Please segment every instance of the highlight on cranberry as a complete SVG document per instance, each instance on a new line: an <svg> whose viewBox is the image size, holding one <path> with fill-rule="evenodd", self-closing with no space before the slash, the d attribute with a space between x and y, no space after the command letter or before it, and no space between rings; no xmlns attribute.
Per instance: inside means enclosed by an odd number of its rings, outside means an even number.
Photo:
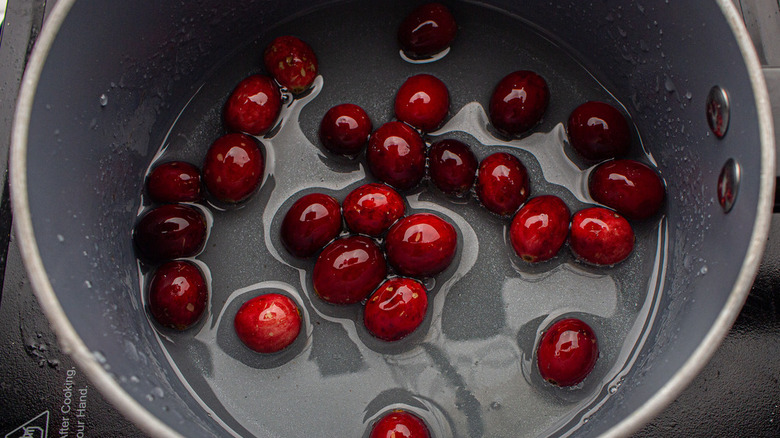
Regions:
<svg viewBox="0 0 780 438"><path fill-rule="evenodd" d="M517 212L512 221L509 233L511 244L516 254L526 262L535 263L546 261L557 255L567 238L570 220L570 211L564 202L558 197L551 195L543 195L531 199Z"/></svg>
<svg viewBox="0 0 780 438"><path fill-rule="evenodd" d="M369 438L430 438L430 433L424 421L417 416L407 411L398 409L386 414L372 426Z"/></svg>
<svg viewBox="0 0 780 438"><path fill-rule="evenodd" d="M631 138L628 122L621 112L607 103L595 101L591 101L580 105L570 114L567 125L567 131L570 144L581 156L588 160L597 161L614 158L624 155L628 152Z"/></svg>
<svg viewBox="0 0 780 438"><path fill-rule="evenodd" d="M530 194L530 184L527 170L520 160L513 155L503 152L499 152L486 157L480 164L478 171L476 193L482 205L490 211L501 216L508 216L514 213L526 200Z"/></svg>
<svg viewBox="0 0 780 438"><path fill-rule="evenodd" d="M555 322L543 334L537 349L537 365L542 378L550 384L563 387L573 386L582 382L593 370L599 356L599 348L595 333L590 326L581 320L574 318L569 318Z"/></svg>
<svg viewBox="0 0 780 438"><path fill-rule="evenodd" d="M626 259L632 252L635 241L633 229L626 219L614 211L601 207L592 207L576 212L572 218L569 242L572 252L581 260L592 264L606 266L614 265Z"/></svg>
<svg viewBox="0 0 780 438"><path fill-rule="evenodd" d="M161 325L179 330L184 330L194 325L201 319L207 306L208 298L208 290L205 279L197 266L188 261L170 261L157 268L152 277L149 287L149 310L154 319Z"/></svg>
<svg viewBox="0 0 780 438"><path fill-rule="evenodd" d="M300 332L302 321L299 308L292 299L284 295L276 293L268 293L253 298L244 303L237 312L234 319L234 328L238 337L247 347L256 352L263 353L275 353L283 350L295 341Z"/></svg>
<svg viewBox="0 0 780 438"><path fill-rule="evenodd" d="M397 341L404 338L418 328L425 318L428 305L427 293L424 286L418 281L408 278L397 277L389 279L380 285L374 293L369 297L364 310L364 324L368 331L374 336L385 341Z"/></svg>
<svg viewBox="0 0 780 438"><path fill-rule="evenodd" d="M324 148L333 153L350 157L357 156L367 144L373 128L372 122L364 109L357 105L347 103L333 106L328 110L320 123L319 132L319 138Z"/></svg>
<svg viewBox="0 0 780 438"><path fill-rule="evenodd" d="M451 138L434 142L428 150L429 166L429 173L431 180L437 188L446 194L456 196L462 196L469 192L475 181L478 164L475 156L467 144Z"/></svg>
<svg viewBox="0 0 780 438"><path fill-rule="evenodd" d="M451 263L454 258L457 247L457 233L452 225L438 216L428 213L418 213L406 217L397 222L389 231L386 237L385 246L388 262L401 275L419 278L431 277L445 270Z"/></svg>
<svg viewBox="0 0 780 438"><path fill-rule="evenodd" d="M489 112L490 121L496 129L510 136L517 136L529 130L540 123L548 105L550 97L549 89L545 80L535 72L522 70L511 73L504 77L497 85L490 99Z"/></svg>
<svg viewBox="0 0 780 438"><path fill-rule="evenodd" d="M201 174L199 169L190 163L182 161L172 161L160 164L154 167L147 178L147 193L152 201L160 203L197 202L201 200L203 196L201 186Z"/></svg>
<svg viewBox="0 0 780 438"><path fill-rule="evenodd" d="M370 183L358 187L346 196L343 203L342 211L346 224L353 233L364 234L375 237L382 235L398 220L404 216L406 207L403 199L400 194L390 187L383 184Z"/></svg>
<svg viewBox="0 0 780 438"><path fill-rule="evenodd" d="M294 94L299 94L311 87L318 73L318 62L313 50L307 43L296 37L287 35L275 38L264 51L263 58L266 69L280 85L288 89Z"/></svg>
<svg viewBox="0 0 780 438"><path fill-rule="evenodd" d="M629 219L636 220L646 219L656 214L662 207L665 196L665 189L664 184L659 175L647 165L634 160L623 159L605 162L597 166L590 175L588 188L591 196L595 201L606 206L614 209L619 213Z"/></svg>
<svg viewBox="0 0 780 438"><path fill-rule="evenodd" d="M281 227L281 241L289 253L298 258L305 258L313 255L338 236L342 229L342 218L340 206L337 200L327 194L313 193L302 197L293 204L285 215Z"/></svg>
<svg viewBox="0 0 780 438"><path fill-rule="evenodd" d="M429 3L418 7L407 16L399 27L397 36L399 44L405 55L412 59L423 59L431 57L449 48L457 33L457 26L453 16L447 7L439 3Z"/></svg>
<svg viewBox="0 0 780 438"><path fill-rule="evenodd" d="M194 207L178 204L167 204L151 209L143 215L134 228L133 237L138 257L148 262L156 263L179 258L193 257L201 251L205 244L207 233L207 224L204 215Z"/></svg>
<svg viewBox="0 0 780 438"><path fill-rule="evenodd" d="M396 94L394 107L396 116L399 120L425 132L433 131L441 125L449 110L449 93L445 84L434 76L427 74L418 74L407 79L402 85Z"/></svg>
<svg viewBox="0 0 780 438"><path fill-rule="evenodd" d="M203 167L203 177L208 192L217 200L223 203L234 204L247 200L260 186L264 174L265 166L264 158L256 140L248 135L237 133L231 133L223 136L214 141L207 151Z"/></svg>
<svg viewBox="0 0 780 438"><path fill-rule="evenodd" d="M330 244L322 251L315 264L312 275L314 291L320 298L329 303L336 304L350 304L357 303L365 299L380 284L387 274L387 266L385 258L379 246L371 239L363 236L350 236L335 241Z"/></svg>
<svg viewBox="0 0 780 438"><path fill-rule="evenodd" d="M425 144L419 134L408 125L401 122L391 121L383 125L371 135L367 152L367 162L369 170L378 179L400 190L408 190L418 185L425 174Z"/></svg>
<svg viewBox="0 0 780 438"><path fill-rule="evenodd" d="M252 75L241 81L232 92L228 99L223 112L224 123L228 129L252 135L260 135L264 134L273 127L281 110L281 94L278 87L271 77L260 75Z"/></svg>

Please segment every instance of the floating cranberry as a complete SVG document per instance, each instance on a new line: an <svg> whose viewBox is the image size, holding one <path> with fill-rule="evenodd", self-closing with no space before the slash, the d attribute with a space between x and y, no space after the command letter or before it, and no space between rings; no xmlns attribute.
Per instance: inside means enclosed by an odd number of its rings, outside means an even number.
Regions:
<svg viewBox="0 0 780 438"><path fill-rule="evenodd" d="M365 306L364 319L364 325L374 336L385 341L397 341L412 333L424 320L428 305L427 294L424 286L416 280L398 277L390 279L381 284L377 290L370 296Z"/></svg>
<svg viewBox="0 0 780 438"><path fill-rule="evenodd" d="M596 167L589 177L589 191L591 196L595 201L612 208L622 215L629 219L641 220L652 216L659 211L663 203L665 196L664 184L658 174L645 164L632 160L617 160L604 163Z"/></svg>
<svg viewBox="0 0 780 438"><path fill-rule="evenodd" d="M530 199L517 213L513 218L510 229L510 240L516 254L524 260L533 263L549 260L557 254L565 242L567 237L570 219L570 211L564 202L558 197L551 195L545 195Z"/></svg>
<svg viewBox="0 0 780 438"><path fill-rule="evenodd" d="M452 15L446 6L438 3L431 3L420 6L410 13L401 24L398 31L398 41L401 48L408 57L414 59L428 58L441 52L449 47L457 32L457 25Z"/></svg>
<svg viewBox="0 0 780 438"><path fill-rule="evenodd" d="M399 122L388 122L375 131L370 138L367 153L367 163L372 174L382 181L400 190L410 189L420 183L425 173L425 145L419 134L406 124Z"/></svg>
<svg viewBox="0 0 780 438"><path fill-rule="evenodd" d="M254 138L244 134L232 133L218 138L210 147L207 152L203 167L204 182L210 194L219 201L232 204L246 200L254 193L261 183L264 172L264 159L257 142Z"/></svg>
<svg viewBox="0 0 780 438"><path fill-rule="evenodd" d="M299 335L301 327L301 319L300 310L293 300L284 295L276 293L268 293L253 298L244 303L237 312L234 319L234 329L240 340L248 347L254 351L261 353L275 353L287 348Z"/></svg>
<svg viewBox="0 0 780 438"><path fill-rule="evenodd" d="M526 168L519 159L508 153L499 152L486 157L479 165L476 192L483 205L490 211L502 216L508 216L515 212L530 195L529 178Z"/></svg>
<svg viewBox="0 0 780 438"><path fill-rule="evenodd" d="M373 183L360 186L347 195L343 203L343 214L348 227L353 232L378 237L389 229L391 225L403 216L405 212L405 205L402 197L393 189L386 185Z"/></svg>
<svg viewBox="0 0 780 438"><path fill-rule="evenodd" d="M339 203L333 197L319 193L312 193L302 197L292 205L284 217L281 227L281 240L287 250L295 257L304 258L311 256L321 249L329 242L338 236L342 228L342 217Z"/></svg>
<svg viewBox="0 0 780 438"><path fill-rule="evenodd" d="M318 296L329 303L338 304L350 304L359 302L368 297L371 292L377 287L387 274L387 268L385 258L380 249L371 239L363 236L351 236L335 241L328 245L319 256L313 270L313 283L314 289Z"/></svg>
<svg viewBox="0 0 780 438"><path fill-rule="evenodd" d="M406 217L397 222L389 231L386 238L386 251L389 263L394 267L399 274L414 277L431 277L445 270L451 263L455 255L457 244L457 234L455 228L450 224L436 215L425 213L418 213Z"/></svg>
<svg viewBox="0 0 780 438"><path fill-rule="evenodd" d="M574 254L584 261L598 265L613 265L622 261L628 257L633 249L634 243L634 233L627 220L614 211L600 207L592 207L576 212L572 218L570 240L570 246Z"/></svg>
<svg viewBox="0 0 780 438"><path fill-rule="evenodd" d="M411 413L403 410L394 410L381 418L372 428L369 438L430 438L430 434L426 425L422 419Z"/></svg>
<svg viewBox="0 0 780 438"><path fill-rule="evenodd" d="M441 125L449 109L449 95L446 85L436 77L426 74L418 74L407 79L397 92L395 99L395 114L400 121L405 122L423 131L433 131Z"/></svg>
<svg viewBox="0 0 780 438"><path fill-rule="evenodd" d="M266 133L274 124L281 110L281 94L277 86L271 78L263 75L254 75L248 77L240 82L229 97L224 110L224 121L227 128L233 130L253 135L261 135Z"/></svg>
<svg viewBox="0 0 780 438"><path fill-rule="evenodd" d="M357 156L367 143L373 128L372 122L366 112L359 106L347 103L335 106L327 111L321 122L319 130L319 138L324 147L332 153L349 156Z"/></svg>
<svg viewBox="0 0 780 438"><path fill-rule="evenodd" d="M433 183L443 192L450 195L462 196L469 191L474 183L478 164L475 156L469 147L462 142L454 139L446 139L434 143L428 151L430 176Z"/></svg>
<svg viewBox="0 0 780 438"><path fill-rule="evenodd" d="M567 128L569 140L573 148L583 157L589 160L598 161L618 157L627 153L630 145L630 134L628 122L621 112L607 103L595 101L591 101L578 106L569 116Z"/></svg>
<svg viewBox="0 0 780 438"><path fill-rule="evenodd" d="M267 70L282 86L288 89L294 94L298 94L310 88L318 73L318 63L314 52L308 44L294 36L280 36L273 40L264 51L264 63Z"/></svg>
<svg viewBox="0 0 780 438"><path fill-rule="evenodd" d="M171 261L160 266L153 275L149 288L149 310L156 321L162 325L179 330L184 330L195 324L202 316L206 308L208 300L208 288L201 272L193 263L186 261Z"/></svg>
<svg viewBox="0 0 780 438"><path fill-rule="evenodd" d="M491 97L489 109L491 123L496 129L511 136L522 134L535 126L541 121L549 102L549 91L546 81L536 73L529 71L516 71L506 76L498 83Z"/></svg>
<svg viewBox="0 0 780 438"><path fill-rule="evenodd" d="M594 368L599 355L599 350L596 337L591 327L579 319L570 318L556 322L542 335L537 352L537 364L542 378L554 385L564 387L577 385L585 379Z"/></svg>
<svg viewBox="0 0 780 438"><path fill-rule="evenodd" d="M171 161L156 166L150 173L147 180L147 191L149 196L152 201L159 203L196 202L202 200L201 179L201 174L197 167L189 163L181 161Z"/></svg>
<svg viewBox="0 0 780 438"><path fill-rule="evenodd" d="M206 219L200 211L190 206L175 204L167 204L150 210L140 219L135 228L133 235L139 258L152 262L159 262L178 258L191 257L199 253L205 244L206 236Z"/></svg>

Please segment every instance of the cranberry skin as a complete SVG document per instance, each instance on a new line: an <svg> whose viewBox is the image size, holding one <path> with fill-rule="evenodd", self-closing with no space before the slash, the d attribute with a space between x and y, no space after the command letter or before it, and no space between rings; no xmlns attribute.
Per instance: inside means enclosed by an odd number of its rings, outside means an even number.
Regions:
<svg viewBox="0 0 780 438"><path fill-rule="evenodd" d="M438 3L430 3L421 6L414 10L406 17L399 27L397 38L401 48L408 57L415 59L426 58L437 54L448 48L454 39L457 31L457 26L454 18L447 7Z"/></svg>
<svg viewBox="0 0 780 438"><path fill-rule="evenodd" d="M549 91L546 81L536 73L529 71L516 71L506 76L498 83L491 97L489 109L491 124L500 131L511 136L522 134L535 126L541 121L549 102Z"/></svg>
<svg viewBox="0 0 780 438"><path fill-rule="evenodd" d="M550 259L556 255L565 242L568 234L570 218L570 212L567 206L560 198L550 195L545 195L530 199L515 215L510 226L510 240L515 253L524 260L531 263L542 262Z"/></svg>
<svg viewBox="0 0 780 438"><path fill-rule="evenodd" d="M210 194L219 201L232 204L246 200L255 192L260 185L264 172L264 159L255 139L244 134L232 133L223 136L216 140L210 147L207 152L203 167L204 182Z"/></svg>
<svg viewBox="0 0 780 438"><path fill-rule="evenodd" d="M206 220L201 212L190 206L175 204L167 204L153 209L148 212L140 219L135 228L133 236L139 258L155 263L178 258L191 257L199 253L205 244L206 236Z"/></svg>
<svg viewBox="0 0 780 438"><path fill-rule="evenodd" d="M261 353L275 353L287 348L299 335L301 327L301 319L300 310L293 300L284 295L276 293L269 293L252 298L244 303L239 309L234 318L234 329L240 340L248 347L254 351Z"/></svg>
<svg viewBox="0 0 780 438"><path fill-rule="evenodd" d="M449 95L446 85L436 77L426 74L418 74L407 79L397 92L395 99L395 114L398 119L426 132L435 130L441 125L449 109Z"/></svg>
<svg viewBox="0 0 780 438"><path fill-rule="evenodd" d="M537 364L542 378L554 385L564 387L577 385L585 379L594 368L599 355L599 350L596 337L591 327L579 319L570 318L555 322L542 336L537 352Z"/></svg>
<svg viewBox="0 0 780 438"><path fill-rule="evenodd" d="M310 88L318 73L318 62L314 52L308 44L294 36L280 36L273 40L265 50L263 58L266 69L282 86L288 89L294 94L298 94Z"/></svg>
<svg viewBox="0 0 780 438"><path fill-rule="evenodd" d="M406 217L396 223L389 231L386 237L386 252L389 262L399 274L418 278L431 277L445 270L451 263L455 255L457 244L457 233L453 226L436 215L425 213L418 213Z"/></svg>
<svg viewBox="0 0 780 438"><path fill-rule="evenodd" d="M359 154L368 142L369 137L373 129L372 123L366 112L359 106L347 103L335 106L328 110L321 122L319 130L319 138L324 147L332 153L349 156L355 156Z"/></svg>
<svg viewBox="0 0 780 438"><path fill-rule="evenodd" d="M488 210L502 216L508 216L515 212L530 195L529 178L526 168L519 159L508 153L499 152L486 157L479 165L476 192L479 199Z"/></svg>
<svg viewBox="0 0 780 438"><path fill-rule="evenodd" d="M446 139L434 143L428 151L430 177L435 186L448 195L462 196L470 190L474 183L478 164L475 156L467 145L457 140L451 139Z"/></svg>
<svg viewBox="0 0 780 438"><path fill-rule="evenodd" d="M572 218L570 240L570 246L574 254L583 261L598 265L613 265L622 261L628 257L633 249L635 239L633 230L627 220L614 211L600 207L592 207L576 212Z"/></svg>
<svg viewBox="0 0 780 438"><path fill-rule="evenodd" d="M325 301L334 304L350 304L362 301L377 287L387 274L387 268L385 258L380 249L371 239L363 236L350 236L333 242L326 247L318 258L313 271L313 284L315 292Z"/></svg>
<svg viewBox="0 0 780 438"><path fill-rule="evenodd" d="M414 331L424 320L428 303L427 294L423 285L417 281L412 279L399 277L390 279L381 284L368 300L365 307L364 318L364 325L373 336L388 342L400 340Z"/></svg>
<svg viewBox="0 0 780 438"><path fill-rule="evenodd" d="M567 131L571 145L580 155L588 160L597 161L613 158L627 154L630 144L630 134L628 122L621 112L609 104L595 101L590 101L579 106L571 113L568 120Z"/></svg>
<svg viewBox="0 0 780 438"><path fill-rule="evenodd" d="M359 187L347 195L343 203L343 214L348 227L355 233L359 233L377 237L385 232L399 219L405 214L405 205L402 197L393 189L386 185L370 183Z"/></svg>
<svg viewBox="0 0 780 438"><path fill-rule="evenodd" d="M155 272L152 278L149 289L149 310L156 321L162 325L179 330L184 330L190 327L200 320L206 308L208 299L208 288L201 272L193 263L186 261L173 261L162 265Z"/></svg>
<svg viewBox="0 0 780 438"><path fill-rule="evenodd" d="M274 124L281 110L281 93L272 78L262 75L254 75L248 77L240 82L229 97L225 107L223 116L225 124L228 129L254 135L261 135L266 133Z"/></svg>
<svg viewBox="0 0 780 438"><path fill-rule="evenodd" d="M200 169L189 163L181 161L171 161L156 166L150 173L147 180L147 191L149 196L152 201L159 203L196 202L202 200L201 179Z"/></svg>
<svg viewBox="0 0 780 438"><path fill-rule="evenodd" d="M401 410L394 410L381 418L372 428L369 438L430 438L429 430L423 420L409 412Z"/></svg>
<svg viewBox="0 0 780 438"><path fill-rule="evenodd" d="M603 163L595 168L589 179L589 191L591 196L595 201L612 208L622 215L629 219L640 220L648 218L657 213L663 204L665 196L664 184L658 174L645 164L632 160L616 160Z"/></svg>
<svg viewBox="0 0 780 438"><path fill-rule="evenodd" d="M370 138L367 153L367 163L372 174L380 180L400 190L407 190L419 184L425 173L425 145L419 134L406 124L399 122L388 122L375 131Z"/></svg>
<svg viewBox="0 0 780 438"><path fill-rule="evenodd" d="M342 217L339 203L333 197L318 193L313 193L304 196L293 204L284 217L281 227L281 240L287 250L295 257L304 258L311 256L321 249L329 242L338 236L342 228Z"/></svg>

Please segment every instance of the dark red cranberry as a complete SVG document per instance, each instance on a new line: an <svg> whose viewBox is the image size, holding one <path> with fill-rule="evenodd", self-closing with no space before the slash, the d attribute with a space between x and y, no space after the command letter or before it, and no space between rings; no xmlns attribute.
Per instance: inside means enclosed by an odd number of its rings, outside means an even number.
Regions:
<svg viewBox="0 0 780 438"><path fill-rule="evenodd" d="M295 36L280 36L273 40L264 51L264 63L267 70L281 85L296 95L310 88L318 73L318 63L314 52L310 46Z"/></svg>
<svg viewBox="0 0 780 438"><path fill-rule="evenodd" d="M594 368L599 355L599 350L596 337L591 327L579 319L570 318L555 322L542 336L537 352L537 364L542 378L554 385L564 387L577 385L585 379Z"/></svg>
<svg viewBox="0 0 780 438"><path fill-rule="evenodd" d="M373 183L360 186L347 195L343 203L343 214L348 227L353 232L378 237L389 229L391 225L405 215L405 205L402 197L393 189L386 185Z"/></svg>
<svg viewBox="0 0 780 438"><path fill-rule="evenodd" d="M567 128L569 140L573 148L583 157L589 160L598 161L625 155L628 151L630 144L630 134L628 122L621 112L607 103L592 101L583 104L576 108L570 115Z"/></svg>
<svg viewBox="0 0 780 438"><path fill-rule="evenodd" d="M451 263L455 255L457 244L457 234L455 228L450 224L436 215L425 213L418 213L406 217L397 222L389 231L386 238L386 251L389 263L394 267L399 274L420 278L433 276L445 270Z"/></svg>
<svg viewBox="0 0 780 438"><path fill-rule="evenodd" d="M372 174L380 180L400 190L409 189L419 184L425 173L425 145L419 134L406 124L399 122L388 122L383 125L371 135L367 152L367 163Z"/></svg>
<svg viewBox="0 0 780 438"><path fill-rule="evenodd" d="M234 319L234 329L240 340L248 347L254 351L261 353L273 353L281 351L293 343L299 334L301 327L301 319L300 310L293 300L284 295L276 293L268 293L253 298L244 303L237 312Z"/></svg>
<svg viewBox="0 0 780 438"><path fill-rule="evenodd" d="M319 256L313 270L313 283L314 289L318 296L329 303L338 304L350 304L362 301L377 287L387 274L387 268L385 258L380 249L371 239L363 236L351 236L335 241L328 245Z"/></svg>
<svg viewBox="0 0 780 438"><path fill-rule="evenodd" d="M447 7L438 3L431 3L420 6L410 13L401 24L398 31L398 41L401 48L408 57L414 59L428 58L439 53L448 48L455 37L457 30L456 22Z"/></svg>
<svg viewBox="0 0 780 438"><path fill-rule="evenodd" d="M366 145L373 128L372 122L366 112L359 106L347 103L335 106L327 111L321 122L319 130L319 138L324 147L332 153L349 156L357 156Z"/></svg>
<svg viewBox="0 0 780 438"><path fill-rule="evenodd" d="M576 212L572 218L570 240L570 246L574 254L583 261L598 265L613 265L622 261L628 257L633 249L635 238L633 230L627 220L614 211L600 207L592 207Z"/></svg>
<svg viewBox="0 0 780 438"><path fill-rule="evenodd" d="M208 291L206 283L201 272L193 263L186 261L171 261L160 266L153 275L149 288L149 310L156 321L162 325L179 330L184 330L197 323L202 316L207 306L208 298Z"/></svg>
<svg viewBox="0 0 780 438"><path fill-rule="evenodd" d="M603 163L594 169L590 176L589 183L589 191L591 196L595 201L612 208L629 219L641 220L652 216L660 210L665 197L665 190L663 182L658 174L645 164L632 160L616 160Z"/></svg>
<svg viewBox="0 0 780 438"><path fill-rule="evenodd" d="M395 410L382 417L379 421L374 424L370 433L369 438L430 438L430 434L426 425L423 420L408 411L400 410Z"/></svg>
<svg viewBox="0 0 780 438"><path fill-rule="evenodd" d="M517 255L526 261L532 263L546 261L555 256L566 241L570 220L570 211L564 202L558 197L551 195L545 195L530 199L517 213L513 218L510 229L510 241Z"/></svg>
<svg viewBox="0 0 780 438"><path fill-rule="evenodd" d="M445 194L459 196L466 194L474 184L478 164L475 156L469 147L464 143L454 139L446 139L434 143L428 151L430 176L433 183Z"/></svg>
<svg viewBox="0 0 780 438"><path fill-rule="evenodd" d="M171 161L156 166L150 173L147 180L147 191L151 200L158 203L195 202L202 200L201 179L200 169L189 163L181 161Z"/></svg>
<svg viewBox="0 0 780 438"><path fill-rule="evenodd" d="M265 134L274 124L281 110L281 93L272 78L262 75L254 75L248 77L240 82L229 97L224 110L224 122L228 129L255 135Z"/></svg>
<svg viewBox="0 0 780 438"><path fill-rule="evenodd" d="M418 74L407 79L397 92L395 100L395 114L398 119L426 132L433 131L441 125L449 109L449 95L446 85L436 77L426 74Z"/></svg>
<svg viewBox="0 0 780 438"><path fill-rule="evenodd" d="M377 290L370 296L366 304L364 314L364 325L374 336L385 341L397 341L412 333L424 320L428 303L426 290L422 284L412 279L399 277L390 279L381 284Z"/></svg>
<svg viewBox="0 0 780 438"><path fill-rule="evenodd" d="M491 97L489 109L491 123L498 130L511 136L522 134L535 126L541 121L549 102L549 91L546 81L536 73L529 71L516 71L506 76L498 83Z"/></svg>
<svg viewBox="0 0 780 438"><path fill-rule="evenodd" d="M338 236L342 228L342 217L339 203L333 197L318 193L313 193L304 196L294 203L285 215L281 227L281 240L287 250L295 257L304 258L311 256L321 249L329 242Z"/></svg>
<svg viewBox="0 0 780 438"><path fill-rule="evenodd" d="M527 170L520 160L511 154L500 152L486 157L480 164L478 172L476 191L479 199L488 210L502 216L507 216L514 213L530 195L530 185Z"/></svg>
<svg viewBox="0 0 780 438"><path fill-rule="evenodd" d="M199 253L205 244L207 229L206 219L200 211L190 206L175 204L166 204L148 211L138 222L134 231L134 241L140 258L152 262L159 262L178 258L191 257Z"/></svg>
<svg viewBox="0 0 780 438"><path fill-rule="evenodd" d="M247 199L254 193L261 184L264 172L264 159L257 142L254 138L247 135L236 133L223 135L210 146L207 152L203 167L204 182L210 194L219 201L227 203L238 203Z"/></svg>

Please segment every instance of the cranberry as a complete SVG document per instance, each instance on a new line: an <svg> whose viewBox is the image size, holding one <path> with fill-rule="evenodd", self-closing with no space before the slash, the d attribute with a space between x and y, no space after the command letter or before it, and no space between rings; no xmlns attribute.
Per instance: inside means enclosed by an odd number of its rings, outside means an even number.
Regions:
<svg viewBox="0 0 780 438"><path fill-rule="evenodd" d="M206 239L206 220L201 212L190 206L175 204L166 204L148 211L139 221L135 228L133 237L140 258L153 262L159 262L179 258L196 256L203 247Z"/></svg>
<svg viewBox="0 0 780 438"><path fill-rule="evenodd" d="M457 32L457 26L452 15L446 6L438 3L431 3L420 6L410 13L401 24L398 31L398 41L402 49L407 56L414 59L422 59L438 54L449 47Z"/></svg>
<svg viewBox="0 0 780 438"><path fill-rule="evenodd" d="M379 421L374 424L370 433L369 438L430 438L430 434L426 425L423 420L411 413L403 410L395 410L382 417Z"/></svg>
<svg viewBox="0 0 780 438"><path fill-rule="evenodd" d="M591 327L579 319L570 318L555 322L542 336L537 351L537 364L542 378L551 384L564 387L577 385L585 379L594 368L599 355L599 350L596 337Z"/></svg>
<svg viewBox="0 0 780 438"><path fill-rule="evenodd" d="M156 321L162 325L179 330L187 329L196 323L202 316L206 308L208 299L208 288L201 272L193 263L186 261L171 261L160 266L153 275L149 289L149 310Z"/></svg>
<svg viewBox="0 0 780 438"><path fill-rule="evenodd" d="M262 181L265 166L263 156L255 139L247 135L236 133L223 135L210 146L207 152L203 167L204 182L210 194L220 201L227 203L237 203L245 200L256 191Z"/></svg>
<svg viewBox="0 0 780 438"><path fill-rule="evenodd" d="M498 83L491 97L489 109L490 119L494 127L506 134L513 136L521 134L537 125L541 121L549 102L549 91L546 81L536 73L529 71L516 71L506 76Z"/></svg>
<svg viewBox="0 0 780 438"><path fill-rule="evenodd" d="M264 63L267 70L281 85L295 94L303 92L311 86L318 73L318 63L314 52L310 46L295 36L280 36L273 40L264 51Z"/></svg>
<svg viewBox="0 0 780 438"><path fill-rule="evenodd" d="M569 116L567 129L569 140L573 148L583 157L589 160L596 161L613 158L626 154L630 145L630 133L628 123L622 113L612 106L604 102L591 101L583 104L576 108Z"/></svg>
<svg viewBox="0 0 780 438"><path fill-rule="evenodd" d="M652 216L659 211L663 203L665 195L664 185L658 174L645 164L632 160L616 160L603 163L594 169L590 176L589 183L589 192L595 201L612 208L629 219L641 220Z"/></svg>
<svg viewBox="0 0 780 438"><path fill-rule="evenodd" d="M281 227L281 240L287 250L295 257L304 258L311 256L322 248L329 242L338 236L342 228L342 218L339 203L333 197L318 193L313 193L304 196L294 203L285 215Z"/></svg>
<svg viewBox="0 0 780 438"><path fill-rule="evenodd" d="M254 75L248 77L240 82L229 97L224 110L224 121L227 128L233 130L253 135L261 135L266 133L274 124L281 110L281 94L277 86L271 78L263 75Z"/></svg>
<svg viewBox="0 0 780 438"><path fill-rule="evenodd" d="M385 341L397 341L412 333L424 320L428 303L426 290L422 284L412 279L399 277L390 279L381 284L377 290L371 295L365 306L364 323L369 332L376 337Z"/></svg>
<svg viewBox="0 0 780 438"><path fill-rule="evenodd" d="M293 343L299 334L301 327L301 319L300 310L293 300L284 295L276 293L268 293L253 298L244 303L237 312L234 319L234 329L240 340L248 347L254 351L261 353L273 353L281 351Z"/></svg>
<svg viewBox="0 0 780 438"><path fill-rule="evenodd" d="M512 220L510 231L510 240L516 254L524 260L532 263L546 261L555 256L566 241L569 227L570 211L564 202L558 197L551 195L545 195L530 199L517 213Z"/></svg>
<svg viewBox="0 0 780 438"><path fill-rule="evenodd" d="M319 130L319 138L324 147L332 153L350 156L357 156L366 144L373 129L372 122L364 110L359 106L347 103L335 106L328 110L321 122Z"/></svg>
<svg viewBox="0 0 780 438"><path fill-rule="evenodd" d="M441 125L449 109L449 95L446 85L436 77L426 74L418 74L407 79L397 92L395 100L395 113L397 118L423 131L433 131Z"/></svg>
<svg viewBox="0 0 780 438"><path fill-rule="evenodd" d="M386 238L386 251L389 263L396 269L399 274L414 277L431 277L445 270L451 263L455 255L457 244L457 234L453 226L436 215L425 213L418 213L406 217L397 222L389 231Z"/></svg>
<svg viewBox="0 0 780 438"><path fill-rule="evenodd" d="M191 202L196 202L202 200L201 181L201 174L197 167L189 163L181 161L171 161L156 166L150 173L147 179L147 189L150 199L155 202L162 203Z"/></svg>
<svg viewBox="0 0 780 438"><path fill-rule="evenodd" d="M378 179L398 189L403 190L409 189L419 184L425 173L425 145L419 134L406 124L399 122L388 122L375 131L370 138L367 153L367 163L370 170Z"/></svg>
<svg viewBox="0 0 780 438"><path fill-rule="evenodd" d="M350 304L359 302L366 298L386 276L387 272L386 262L381 250L371 239L363 236L351 236L335 241L328 245L319 256L313 270L313 283L314 289L318 296L329 303L338 304Z"/></svg>
<svg viewBox="0 0 780 438"><path fill-rule="evenodd" d="M570 247L577 257L587 262L599 265L613 265L626 259L633 249L634 243L634 233L627 220L612 210L600 207L591 207L575 213L572 218L570 240Z"/></svg>
<svg viewBox="0 0 780 438"><path fill-rule="evenodd" d="M526 168L519 159L508 153L499 152L486 157L480 164L478 172L476 191L478 197L484 206L490 211L502 216L508 216L515 212L530 195L529 178Z"/></svg>
<svg viewBox="0 0 780 438"><path fill-rule="evenodd" d="M450 195L462 196L470 190L476 177L477 163L476 157L467 145L457 140L451 139L446 139L434 143L428 151L429 163L429 170L432 182L443 192Z"/></svg>
<svg viewBox="0 0 780 438"><path fill-rule="evenodd" d="M378 237L389 229L391 225L403 216L405 212L405 205L402 197L393 189L386 185L373 183L360 186L347 195L343 203L343 215L348 226L353 232Z"/></svg>

